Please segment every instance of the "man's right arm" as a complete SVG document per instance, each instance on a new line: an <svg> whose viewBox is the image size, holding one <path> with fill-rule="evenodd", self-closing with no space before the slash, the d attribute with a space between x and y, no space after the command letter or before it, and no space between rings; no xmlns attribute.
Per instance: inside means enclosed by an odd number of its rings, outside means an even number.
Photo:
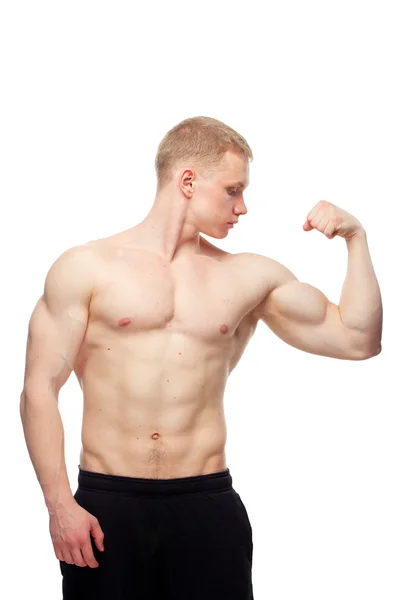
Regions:
<svg viewBox="0 0 400 600"><path fill-rule="evenodd" d="M64 450L64 430L58 406L58 393L70 375L87 329L90 300L93 288L94 274L94 259L92 250L81 245L65 251L54 263L47 274L43 294L38 301L30 319L28 333L24 382L20 405L20 411L27 447L50 514L61 504L65 504L73 498L66 470Z"/></svg>

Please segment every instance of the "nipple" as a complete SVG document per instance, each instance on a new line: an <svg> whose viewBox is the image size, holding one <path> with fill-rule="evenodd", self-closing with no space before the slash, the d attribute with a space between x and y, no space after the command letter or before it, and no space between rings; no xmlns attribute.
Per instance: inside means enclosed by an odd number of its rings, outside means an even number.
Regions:
<svg viewBox="0 0 400 600"><path fill-rule="evenodd" d="M228 331L228 326L224 324L222 326L221 324L220 331L222 334L226 334Z"/></svg>
<svg viewBox="0 0 400 600"><path fill-rule="evenodd" d="M155 432L152 436L151 435L152 439L156 440L159 439L160 435L159 433Z"/></svg>
<svg viewBox="0 0 400 600"><path fill-rule="evenodd" d="M131 323L131 319L127 318L123 318L118 321L118 325L121 327L125 326Z"/></svg>

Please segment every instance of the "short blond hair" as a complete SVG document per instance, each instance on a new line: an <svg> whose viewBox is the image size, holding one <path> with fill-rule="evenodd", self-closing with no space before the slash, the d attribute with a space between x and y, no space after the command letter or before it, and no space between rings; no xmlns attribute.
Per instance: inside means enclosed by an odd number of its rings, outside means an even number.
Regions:
<svg viewBox="0 0 400 600"><path fill-rule="evenodd" d="M227 125L216 119L202 116L185 119L166 133L158 147L155 160L155 165L157 177L158 190L162 189L170 180L172 175L172 170L184 161L190 160L205 174L215 172L227 150L233 151L249 161L253 160L253 154L249 145L243 136Z"/></svg>

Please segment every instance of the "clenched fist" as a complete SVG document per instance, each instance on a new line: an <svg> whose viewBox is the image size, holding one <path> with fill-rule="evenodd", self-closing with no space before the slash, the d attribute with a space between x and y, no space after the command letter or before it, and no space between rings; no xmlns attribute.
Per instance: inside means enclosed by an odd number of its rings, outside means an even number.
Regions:
<svg viewBox="0 0 400 600"><path fill-rule="evenodd" d="M315 229L326 235L327 239L331 239L337 235L346 239L350 239L355 235L363 231L362 224L354 216L335 205L325 200L320 200L309 213L303 226L304 231L309 231Z"/></svg>

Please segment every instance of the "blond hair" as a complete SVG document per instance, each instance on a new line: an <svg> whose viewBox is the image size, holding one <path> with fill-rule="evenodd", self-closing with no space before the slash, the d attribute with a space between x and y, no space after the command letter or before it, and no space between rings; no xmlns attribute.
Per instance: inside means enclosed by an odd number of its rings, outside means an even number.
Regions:
<svg viewBox="0 0 400 600"><path fill-rule="evenodd" d="M253 160L253 153L247 141L233 129L217 119L201 116L185 119L166 133L158 147L155 160L155 164L158 186L158 190L162 189L170 180L173 169L183 162L189 160L202 171L204 175L215 172L226 151L230 150L242 156L249 161Z"/></svg>

